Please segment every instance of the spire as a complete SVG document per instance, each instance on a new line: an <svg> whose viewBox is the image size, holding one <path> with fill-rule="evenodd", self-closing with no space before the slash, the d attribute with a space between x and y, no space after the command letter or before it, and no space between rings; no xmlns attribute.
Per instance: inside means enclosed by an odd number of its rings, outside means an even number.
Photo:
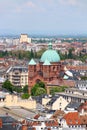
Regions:
<svg viewBox="0 0 87 130"><path fill-rule="evenodd" d="M36 61L35 63L34 59L31 59L29 63L29 65L36 65Z"/></svg>

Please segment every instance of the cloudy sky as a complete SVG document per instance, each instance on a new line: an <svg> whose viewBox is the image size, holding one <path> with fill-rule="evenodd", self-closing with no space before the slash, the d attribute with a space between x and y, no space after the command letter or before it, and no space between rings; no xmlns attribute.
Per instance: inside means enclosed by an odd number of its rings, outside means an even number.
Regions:
<svg viewBox="0 0 87 130"><path fill-rule="evenodd" d="M39 34L87 34L87 0L0 0L0 34L18 34L22 33Z"/></svg>

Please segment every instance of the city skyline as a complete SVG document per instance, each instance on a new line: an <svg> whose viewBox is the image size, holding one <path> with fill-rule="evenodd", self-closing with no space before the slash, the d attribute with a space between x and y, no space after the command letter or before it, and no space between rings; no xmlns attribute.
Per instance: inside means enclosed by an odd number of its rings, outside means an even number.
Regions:
<svg viewBox="0 0 87 130"><path fill-rule="evenodd" d="M8 0L0 0L0 18L1 16L0 25L0 34L18 34L23 33L38 34L59 35L63 34L64 35L71 35L87 34L87 17L86 13L87 9L87 1L85 0L44 0L14 0L16 1Z"/></svg>

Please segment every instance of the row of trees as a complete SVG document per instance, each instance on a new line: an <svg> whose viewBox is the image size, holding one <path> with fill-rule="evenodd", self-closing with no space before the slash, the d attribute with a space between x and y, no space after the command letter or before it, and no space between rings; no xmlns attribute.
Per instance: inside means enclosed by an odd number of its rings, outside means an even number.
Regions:
<svg viewBox="0 0 87 130"><path fill-rule="evenodd" d="M33 51L34 50L28 51L22 51L24 50L20 51L22 50L16 51L9 51L11 52L4 51L6 52L0 51L0 57L10 57L15 58L13 57L20 59L25 59L23 58L30 60L28 59L36 58L37 58L37 59L41 57L41 56L45 50L46 49L43 49L37 52ZM61 60L70 59L78 59L84 61L86 61L87 59L87 54L84 54L84 55L81 53L78 55L73 54L74 49L72 48L70 49L69 50L68 55L67 53L63 54L59 51L58 52L60 56Z"/></svg>
<svg viewBox="0 0 87 130"><path fill-rule="evenodd" d="M43 49L37 52L32 50L31 48L31 51L25 51L21 50L15 51L8 51L10 52L6 51L0 51L0 56L1 58L4 57L2 58L9 57L21 59L25 59L23 58L27 59L38 58L40 58L42 54L45 50L46 49Z"/></svg>
<svg viewBox="0 0 87 130"><path fill-rule="evenodd" d="M21 97L24 99L28 99L30 95L28 93L28 85L24 86L23 88L19 87L17 87L13 86L11 82L8 80L7 80L3 83L2 88L7 89L9 92L14 93L15 92L20 93ZM46 89L45 84L42 82L38 82L40 83L37 83L32 87L31 92L31 96L37 96L48 93L46 91ZM61 92L65 91L66 86L59 87L55 87L55 86L50 89L50 94L54 95L56 91L57 92Z"/></svg>

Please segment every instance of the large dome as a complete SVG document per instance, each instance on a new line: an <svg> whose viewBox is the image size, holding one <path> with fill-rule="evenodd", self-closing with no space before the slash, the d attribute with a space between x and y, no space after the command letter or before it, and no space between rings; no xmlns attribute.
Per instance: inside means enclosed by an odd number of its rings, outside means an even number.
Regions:
<svg viewBox="0 0 87 130"><path fill-rule="evenodd" d="M59 62L60 61L60 57L58 53L54 50L52 49L52 45L53 44L49 43L48 48L49 49L45 51L42 55L40 60L41 62L45 62L46 58L49 62Z"/></svg>

